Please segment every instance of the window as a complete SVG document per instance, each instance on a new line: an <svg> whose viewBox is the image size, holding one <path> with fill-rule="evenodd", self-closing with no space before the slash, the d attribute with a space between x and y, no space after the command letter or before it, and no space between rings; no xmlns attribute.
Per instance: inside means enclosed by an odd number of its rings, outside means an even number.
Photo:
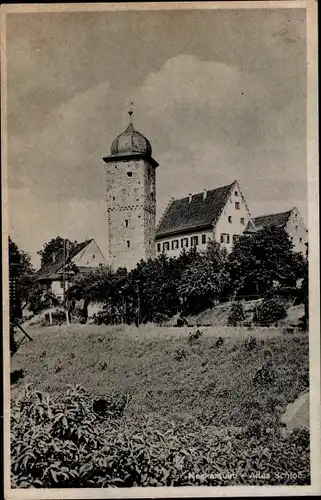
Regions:
<svg viewBox="0 0 321 500"><path fill-rule="evenodd" d="M132 177L132 172L127 172L127 176L129 177Z"/></svg>
<svg viewBox="0 0 321 500"><path fill-rule="evenodd" d="M240 209L240 205L239 202L235 202L235 209L238 210Z"/></svg>
<svg viewBox="0 0 321 500"><path fill-rule="evenodd" d="M235 191L234 193L237 198L238 195L238 191Z"/></svg>
<svg viewBox="0 0 321 500"><path fill-rule="evenodd" d="M130 248L130 240L127 240L127 247Z"/></svg>
<svg viewBox="0 0 321 500"><path fill-rule="evenodd" d="M181 248L188 247L188 238L182 238L181 241Z"/></svg>
<svg viewBox="0 0 321 500"><path fill-rule="evenodd" d="M115 196L113 196L113 201L115 201Z"/></svg>
<svg viewBox="0 0 321 500"><path fill-rule="evenodd" d="M163 245L163 249L164 251L168 251L169 249L169 242L164 242Z"/></svg>
<svg viewBox="0 0 321 500"><path fill-rule="evenodd" d="M231 223L232 223L232 216L228 216L228 222Z"/></svg>
<svg viewBox="0 0 321 500"><path fill-rule="evenodd" d="M191 246L197 246L198 244L198 236L195 236L191 237Z"/></svg>
<svg viewBox="0 0 321 500"><path fill-rule="evenodd" d="M227 237L226 242L229 243L230 243L230 234L227 234L226 237Z"/></svg>
<svg viewBox="0 0 321 500"><path fill-rule="evenodd" d="M299 238L300 243L302 243L302 237Z"/></svg>
<svg viewBox="0 0 321 500"><path fill-rule="evenodd" d="M204 233L202 236L202 244L205 244L206 242L206 236Z"/></svg>
<svg viewBox="0 0 321 500"><path fill-rule="evenodd" d="M298 228L297 224L296 226L295 224L295 230L299 229Z"/></svg>
<svg viewBox="0 0 321 500"><path fill-rule="evenodd" d="M220 236L220 242L223 243L225 242L225 234L222 233Z"/></svg>
<svg viewBox="0 0 321 500"><path fill-rule="evenodd" d="M92 258L95 259L96 257L96 255L94 254L92 254Z"/></svg>
<svg viewBox="0 0 321 500"><path fill-rule="evenodd" d="M161 252L161 245L159 242L157 245L157 252Z"/></svg>
<svg viewBox="0 0 321 500"><path fill-rule="evenodd" d="M234 245L237 241L239 237L239 235L235 234L233 234L232 240L233 238L233 243Z"/></svg>
<svg viewBox="0 0 321 500"><path fill-rule="evenodd" d="M126 218L125 222L125 226L128 227L128 220Z"/></svg>
<svg viewBox="0 0 321 500"><path fill-rule="evenodd" d="M173 240L172 243L172 250L177 249L179 247L179 243L178 240Z"/></svg>
<svg viewBox="0 0 321 500"><path fill-rule="evenodd" d="M245 219L243 217L239 219L241 220L240 221L243 226L245 223Z"/></svg>

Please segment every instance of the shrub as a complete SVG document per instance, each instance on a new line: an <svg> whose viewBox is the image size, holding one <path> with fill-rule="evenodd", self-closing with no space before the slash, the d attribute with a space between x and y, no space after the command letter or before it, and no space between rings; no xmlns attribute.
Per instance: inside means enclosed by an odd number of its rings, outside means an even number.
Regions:
<svg viewBox="0 0 321 500"><path fill-rule="evenodd" d="M164 419L134 419L123 414L120 418L116 414L106 415L106 408L110 408L108 401L101 399L93 402L91 396L79 387L69 388L65 395L53 399L48 395L28 390L21 398L12 404L11 421L12 487L21 488L31 487L40 488L91 487L176 486L199 485L211 486L241 484L309 484L309 434L305 431L299 431L288 436L281 436L268 431L267 423L254 421L242 432L237 429L209 429L199 423L176 424ZM275 471L284 475L281 479L275 476ZM301 475L289 475L288 470ZM252 472L262 472L261 477Z"/></svg>
<svg viewBox="0 0 321 500"><path fill-rule="evenodd" d="M252 350L256 347L258 343L256 338L252 336L248 337L250 338L245 339L245 340L244 344L246 349L250 351L251 350Z"/></svg>
<svg viewBox="0 0 321 500"><path fill-rule="evenodd" d="M232 326L237 326L239 323L244 321L245 317L243 304L240 302L236 302L231 304L230 312L228 318L228 324Z"/></svg>
<svg viewBox="0 0 321 500"><path fill-rule="evenodd" d="M269 326L273 324L286 317L287 314L284 302L277 298L272 298L268 299L265 299L259 304L255 307L254 312L253 320L255 324L262 326Z"/></svg>

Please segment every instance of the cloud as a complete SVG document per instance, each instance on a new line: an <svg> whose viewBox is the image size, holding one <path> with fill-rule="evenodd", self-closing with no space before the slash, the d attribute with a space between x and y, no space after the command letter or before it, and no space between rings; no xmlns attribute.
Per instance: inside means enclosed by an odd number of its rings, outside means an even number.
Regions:
<svg viewBox="0 0 321 500"><path fill-rule="evenodd" d="M101 103L108 103L111 94L109 82L105 82L91 88L62 103L52 110L38 126L37 130L20 134L9 134L8 141L8 166L9 186L14 188L21 187L35 191L40 190L46 193L48 198L60 199L73 196L94 198L101 195L99 191L100 185L92 182L93 177L92 173L101 167L101 177L103 177L103 164L101 158L106 147L105 129L106 125L106 108Z"/></svg>
<svg viewBox="0 0 321 500"><path fill-rule="evenodd" d="M38 266L40 262L37 253L42 247L44 243L59 235L74 240L81 241L87 238L95 238L105 256L108 256L107 221L106 207L104 200L96 201L80 200L72 198L57 203L53 200L49 201L45 199L42 193L37 194L24 189L16 189L9 192L9 234L18 245L26 251L31 253L33 264Z"/></svg>
<svg viewBox="0 0 321 500"><path fill-rule="evenodd" d="M259 203L263 198L270 207L276 204L286 210L290 202L300 206L306 198L306 162L304 113L302 109L304 99L300 101L292 90L287 92L287 101L292 101L288 107L283 105L285 89L262 79L261 75L242 70L238 67L221 63L204 61L192 55L180 55L167 61L157 73L151 73L136 92L135 101L147 120L145 127L155 135L159 153L156 159L160 164L157 174L157 216L160 217L170 197L186 196L190 192L200 192L204 187L213 188L238 179L246 192L249 205ZM162 136L162 143L157 139L157 130Z"/></svg>

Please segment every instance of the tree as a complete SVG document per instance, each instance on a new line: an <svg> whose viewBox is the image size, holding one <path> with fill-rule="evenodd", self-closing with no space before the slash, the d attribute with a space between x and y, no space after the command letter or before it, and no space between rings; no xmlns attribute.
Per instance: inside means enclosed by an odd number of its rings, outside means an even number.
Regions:
<svg viewBox="0 0 321 500"><path fill-rule="evenodd" d="M64 246L64 242L66 242L66 247L68 247L70 254L77 245L77 241L72 242L71 240L63 238L59 236L52 239L48 242L44 244L42 249L36 253L41 256L41 267L42 267L49 263L53 261L53 255L55 254L61 256L63 251Z"/></svg>
<svg viewBox="0 0 321 500"><path fill-rule="evenodd" d="M259 231L250 236L245 235L241 236L235 244L229 258L229 266L231 278L231 292L233 297L240 295L262 295L272 290L276 285L280 287L295 287L298 279L302 277L304 260L303 255L293 252L293 246L284 228L270 226Z"/></svg>
<svg viewBox="0 0 321 500"><path fill-rule="evenodd" d="M134 307L139 309L138 313L140 317L141 322L153 321L162 317L165 319L174 315L177 311L180 305L177 290L178 279L180 275L180 267L176 258L169 258L166 254L162 253L154 260L150 259L146 262L142 260L130 274L130 289L133 297Z"/></svg>
<svg viewBox="0 0 321 500"><path fill-rule="evenodd" d="M9 267L9 278L11 286L10 305L10 323L21 318L23 309L26 305L33 291L34 283L32 279L34 271L31 261L30 255L19 248L9 235L8 247ZM17 346L14 335L14 329L11 323L10 325L10 350L13 354L17 350Z"/></svg>
<svg viewBox="0 0 321 500"><path fill-rule="evenodd" d="M34 269L31 263L31 259L29 254L20 249L13 241L9 235L9 279L15 278L19 278L22 276L33 273Z"/></svg>
<svg viewBox="0 0 321 500"><path fill-rule="evenodd" d="M221 249L219 244L213 242L208 245L207 250L199 253L198 258L194 259L185 269L182 274L178 287L178 292L182 302L183 314L196 314L212 306L215 299L219 299L223 291L229 282L229 275L227 267L227 255L226 251Z"/></svg>

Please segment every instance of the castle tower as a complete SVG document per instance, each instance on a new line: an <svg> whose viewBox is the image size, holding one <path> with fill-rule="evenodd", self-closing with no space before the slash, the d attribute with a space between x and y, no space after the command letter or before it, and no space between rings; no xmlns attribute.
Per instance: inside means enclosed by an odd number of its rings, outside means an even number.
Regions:
<svg viewBox="0 0 321 500"><path fill-rule="evenodd" d="M146 260L155 256L156 193L156 174L155 170L158 164L152 157L152 148L148 140L134 128L132 121L132 108L129 112L130 119L127 129L112 142L109 156L103 158L105 166L107 189L108 234L109 252L109 260L114 267L125 267L130 270L142 259Z"/></svg>

